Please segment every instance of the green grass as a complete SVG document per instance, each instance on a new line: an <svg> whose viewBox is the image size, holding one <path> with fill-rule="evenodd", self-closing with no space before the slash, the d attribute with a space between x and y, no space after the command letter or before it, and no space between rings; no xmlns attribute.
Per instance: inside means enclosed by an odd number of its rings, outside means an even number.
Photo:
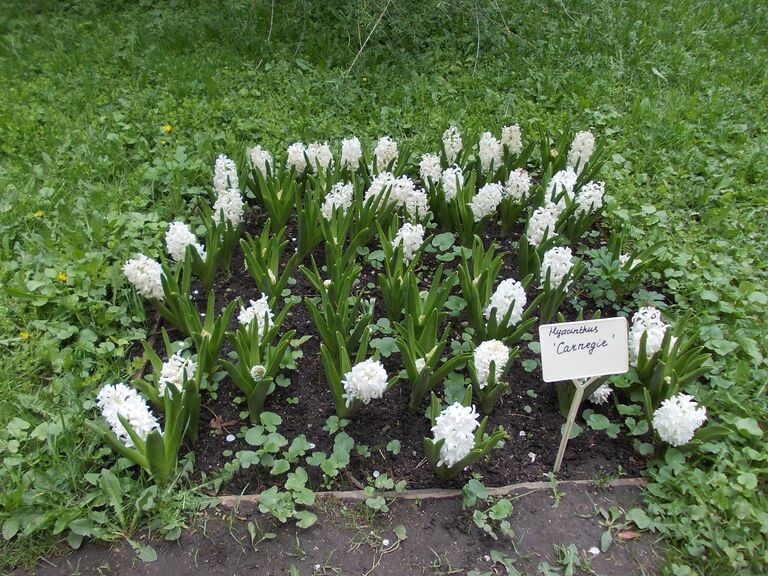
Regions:
<svg viewBox="0 0 768 576"><path fill-rule="evenodd" d="M591 128L610 150L603 175L619 206L612 220L642 242L664 239L671 255L654 279L674 295L669 314L694 313L693 328L716 360L716 372L693 391L714 419L738 432L684 460L675 453L651 467L647 522L666 536L670 573L754 572L767 563L766 451L761 437L768 417L765 324L768 251L764 239L768 177L767 109L768 9L764 2L552 2L441 1L392 3L350 71L361 44L376 23L384 4L361 0L353 3L277 2L271 18L270 2L6 3L0 9L0 224L1 239L0 362L0 520L21 519L29 534L21 546L18 536L1 547L8 562L31 559L64 534L69 521L98 513L98 491L82 477L112 463L112 456L81 425L92 414L94 387L127 377L126 355L146 333L143 310L123 283L118 265L137 251L159 249L164 222L185 210L185 201L209 185L213 159L217 153L240 154L245 146L260 143L277 154L296 139L336 141L352 134L371 140L387 133L419 150L435 150L442 130L451 122L471 133L518 121L530 135L536 126Z"/></svg>

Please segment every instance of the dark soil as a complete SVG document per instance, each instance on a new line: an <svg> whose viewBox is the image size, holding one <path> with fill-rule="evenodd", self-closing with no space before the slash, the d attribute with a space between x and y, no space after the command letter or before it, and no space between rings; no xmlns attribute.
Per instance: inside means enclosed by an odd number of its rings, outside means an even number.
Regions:
<svg viewBox="0 0 768 576"><path fill-rule="evenodd" d="M558 410L555 385L542 383L540 368L527 373L520 363L526 359L539 359L522 342L520 355L508 374L513 392L503 397L489 418L488 431L503 425L510 437L486 462L479 462L449 482L439 482L424 458L422 439L431 436L429 419L408 410L409 391L407 382L401 381L380 400L375 400L360 410L345 429L358 443L367 445L371 455L363 458L353 449L350 465L331 483L325 482L319 468L306 466L312 488L360 488L367 484L375 470L396 480L406 480L408 488L461 487L472 474L479 473L487 486L496 486L531 480L541 480L552 468L560 440L560 428L564 421ZM278 414L284 419L278 431L290 441L301 433L320 450L329 454L334 438L323 429L327 418L335 413L331 392L326 382L319 354L319 338L303 301L295 306L283 326L284 330L296 329L297 337L308 335L314 336L302 346L303 355L295 371L287 373L291 384L285 388L278 387L267 399L264 409ZM226 435L248 430L245 402L240 402L240 392L228 378L223 378L212 395L204 394L199 439L195 449L195 477L215 475L240 450L252 449L240 435L232 442L226 442ZM582 479L623 474L637 476L645 462L634 454L631 437L622 433L617 439L610 439L605 432L592 430L582 422L584 431L569 442L560 475L564 479ZM244 266L242 255L238 252L233 260L230 275L221 274L216 282L217 312L230 301L239 297L246 303L261 296ZM255 493L282 480L257 466L239 472L223 486L223 494ZM499 279L518 276L515 250L510 238L519 238L523 231L519 228L506 237L496 237L492 231L483 233L486 246L496 239L501 251L507 252ZM369 296L377 297L376 318L385 317L376 279L377 272L366 263L358 285ZM314 296L314 290L301 272L297 269L293 276L297 282L289 287L293 296ZM434 254L425 253L420 272L426 288L438 263ZM289 240L284 256L284 261L292 254L296 236L295 222L290 221L284 237ZM390 376L403 368L396 353L383 361ZM262 215L253 215L245 230L253 235L261 231ZM618 422L619 417L613 405L595 407L586 405ZM401 452L395 456L384 448L394 439L401 441ZM464 317L450 318L453 336L458 337ZM203 311L205 304L202 288L197 285L194 298ZM577 318L572 305L567 303L562 310L569 321ZM312 253L320 266L324 259L322 244ZM225 343L221 358L231 351L230 343ZM586 301L587 317L595 310ZM458 263L457 259L445 266L453 270ZM236 328L237 311L230 327ZM577 299L583 303L586 297L582 292ZM532 285L528 290L530 299L534 297ZM458 284L453 293L460 295Z"/></svg>
<svg viewBox="0 0 768 576"><path fill-rule="evenodd" d="M574 573L613 576L660 573L661 560L654 535L627 530L620 523L612 528L613 543L607 551L594 554L606 529L600 511L616 507L625 511L639 503L639 488L630 486L599 489L593 487L560 485L560 500L555 500L552 490L521 490L509 496L514 508L510 519L515 536L492 540L472 524L471 511L463 510L459 498L393 501L389 512L373 515L364 504L319 500L319 523L304 531L289 523L282 526L247 503L233 511L212 510L192 520L192 525L177 542L139 540L152 545L159 556L155 562L143 563L124 540L110 545L93 541L63 558L41 562L32 573L42 576L77 574L142 575L242 575L283 576L294 573L304 576L337 575L355 576L448 575L465 575L472 570L496 576L510 573L500 564L491 561L492 550L500 552L523 574L539 574L538 567L546 562L560 574L565 566L558 562L556 547L574 545L586 565ZM393 530L402 524L407 539L399 541ZM260 540L267 531L274 533L274 539ZM255 539L248 532L249 522L254 529ZM16 570L16 576L30 573Z"/></svg>

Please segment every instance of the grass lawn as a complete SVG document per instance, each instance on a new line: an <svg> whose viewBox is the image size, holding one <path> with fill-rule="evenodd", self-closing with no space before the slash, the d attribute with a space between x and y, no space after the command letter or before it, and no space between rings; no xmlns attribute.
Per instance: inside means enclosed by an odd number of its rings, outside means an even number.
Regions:
<svg viewBox="0 0 768 576"><path fill-rule="evenodd" d="M0 485L1 563L28 562L70 533L71 524L106 538L128 533L150 517L165 527L181 524L181 497L116 522L97 480L101 467L114 465L114 456L82 424L93 416L95 390L103 383L124 380L134 367L125 358L148 331L142 306L122 278L121 263L138 252L160 252L166 222L184 213L187 199L205 193L217 153L239 158L256 142L280 156L292 141L330 140L356 135L370 142L386 134L423 152L437 148L442 131L451 123L472 134L517 122L531 138L537 127L591 129L608 150L601 176L616 201L609 220L642 245L662 239L668 248L666 260L654 270L654 281L675 297L667 315L693 314L689 329L715 358L715 370L690 390L715 422L731 427L732 435L688 455L674 449L650 464L646 514L635 517L638 524L666 535L668 571L674 574L758 573L768 562L768 503L765 494L768 459L764 439L768 417L765 318L768 302L765 230L768 214L768 5L758 1L645 2L521 1L281 2L29 2L9 0L0 7L0 339ZM130 498L137 498L147 486L129 486Z"/></svg>

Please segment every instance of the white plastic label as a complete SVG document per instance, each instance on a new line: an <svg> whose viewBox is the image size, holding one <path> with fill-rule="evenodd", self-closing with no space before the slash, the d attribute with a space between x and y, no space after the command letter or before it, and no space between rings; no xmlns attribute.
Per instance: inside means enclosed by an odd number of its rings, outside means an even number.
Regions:
<svg viewBox="0 0 768 576"><path fill-rule="evenodd" d="M623 373L628 372L628 340L627 319L622 317L544 325L539 327L543 380L547 382L551 382Z"/></svg>

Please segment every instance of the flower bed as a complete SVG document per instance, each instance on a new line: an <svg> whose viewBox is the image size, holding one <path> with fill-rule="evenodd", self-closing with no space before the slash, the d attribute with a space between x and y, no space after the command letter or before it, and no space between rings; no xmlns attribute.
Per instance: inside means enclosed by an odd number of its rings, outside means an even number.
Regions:
<svg viewBox="0 0 768 576"><path fill-rule="evenodd" d="M171 262L141 256L125 264L125 276L153 305L168 331L144 352L153 369L134 384L165 417L163 428L131 400L131 410L120 412L125 400L104 393L101 405L113 431L91 424L113 447L164 483L174 476L178 451L195 450L194 477L235 493L245 490L272 494L270 512L281 509L281 498L311 505L310 488L458 486L478 472L489 485L541 478L552 466L563 420L573 397L572 383L542 384L535 331L537 324L615 314L636 307L627 300L640 285L657 247L629 254L618 236L594 228L609 201L603 182L596 181L601 155L590 132L541 137L524 147L518 126L503 127L500 140L485 132L474 146L452 128L444 133L441 154L424 154L418 164L390 138L381 138L370 157L356 138L343 141L338 163L326 143L290 145L284 164L257 146L249 152L247 177L240 178L236 163L223 156L217 160L212 197L198 202L195 229L205 233L203 242L182 222L171 223L165 241ZM603 377L586 389L593 406L582 412L583 430L570 444L563 475L582 478L638 471L653 448L649 431L656 425L660 438L676 445L688 444L706 414L675 394L706 371L706 357L683 335L684 321L670 328L652 306L634 315L629 351L633 368L613 396ZM717 429L700 430L711 437Z"/></svg>

